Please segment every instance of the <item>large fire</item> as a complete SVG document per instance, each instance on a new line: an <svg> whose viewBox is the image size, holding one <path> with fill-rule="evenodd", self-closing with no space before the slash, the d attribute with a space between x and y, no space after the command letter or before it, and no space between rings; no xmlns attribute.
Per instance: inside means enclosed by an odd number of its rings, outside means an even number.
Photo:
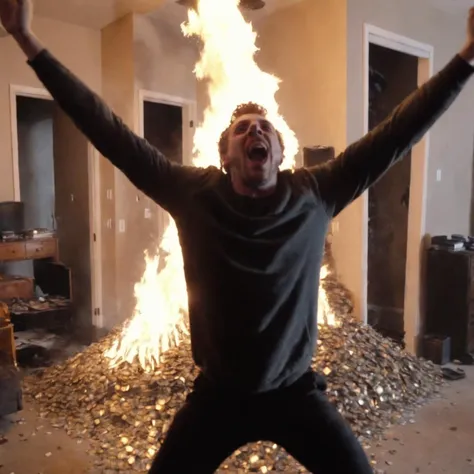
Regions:
<svg viewBox="0 0 474 474"><path fill-rule="evenodd" d="M197 0L196 10L188 10L188 22L182 25L182 31L185 36L198 36L202 42L201 56L194 71L198 79L206 79L208 85L209 105L205 111L203 123L196 130L194 139L193 164L200 167L219 166L218 142L221 132L228 124L233 110L241 103L252 101L264 106L268 112L268 118L282 134L285 142L285 159L283 164L286 169L294 168L299 146L297 138L279 112L279 107L275 97L280 80L274 76L261 70L253 59L258 50L256 46L256 35L251 24L245 20L239 8L239 0ZM146 268L140 282L135 285L136 306L132 319L125 327L120 337L106 353L113 366L138 359L144 370L153 370L160 362L162 354L171 347L180 343L187 330L187 295L184 276L182 255L175 223L171 217L156 257L145 256ZM325 324L336 324L335 316L330 309L324 288L321 284L319 298L319 316ZM329 270L324 266L321 273L322 281Z"/></svg>

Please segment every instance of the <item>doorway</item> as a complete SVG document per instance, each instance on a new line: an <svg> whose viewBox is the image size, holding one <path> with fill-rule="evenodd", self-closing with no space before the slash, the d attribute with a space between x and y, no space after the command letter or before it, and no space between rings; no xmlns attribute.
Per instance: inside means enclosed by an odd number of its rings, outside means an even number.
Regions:
<svg viewBox="0 0 474 474"><path fill-rule="evenodd" d="M374 185L369 189L368 196L369 215L368 226L368 260L367 297L368 323L384 335L402 343L404 339L404 313L406 260L407 256L408 221L410 197L411 151L395 165ZM373 129L389 116L393 109L418 87L418 58L414 56L370 43L369 51L369 130Z"/></svg>
<svg viewBox="0 0 474 474"><path fill-rule="evenodd" d="M183 165L183 110L181 106L144 100L144 138L159 150L170 160Z"/></svg>
<svg viewBox="0 0 474 474"><path fill-rule="evenodd" d="M138 96L138 110L137 131L139 135L145 138L171 160L184 165L191 165L195 124L196 120L196 105L195 101L147 90L140 90Z"/></svg>
<svg viewBox="0 0 474 474"><path fill-rule="evenodd" d="M90 339L94 326L101 327L100 305L101 291L97 276L100 272L100 240L96 231L99 221L98 208L95 204L98 194L95 188L97 184L93 162L97 155L87 140L44 90L11 86L11 103L15 177L15 199L24 202L25 227L31 229L40 228L55 232L58 243L59 259L71 272L72 319L79 338L85 341Z"/></svg>
<svg viewBox="0 0 474 474"><path fill-rule="evenodd" d="M389 206L387 197L379 203L377 194L383 193L382 183L372 193L366 192L362 197L362 228L363 232L360 309L363 321L381 326L380 319L384 318L386 323L384 330L387 334L398 339L402 339L408 351L417 354L419 349L419 341L422 330L423 301L422 286L423 257L425 252L425 221L427 166L429 154L429 132L412 148L410 159L405 159L406 163L394 168L394 175L386 178L395 182L410 183L408 187L397 184L397 192L403 188L403 192L393 200L392 207L397 206L398 217L404 224L392 225L393 229L384 229L381 206ZM373 111L369 114L369 105L374 106L374 89L371 97L369 84L378 81L375 91L379 90L379 96L388 91L390 84L372 71L372 80L370 75L371 62L376 54L404 53L399 60L408 60L408 55L413 63L411 68L416 74L416 87L423 84L433 75L433 47L406 37L369 24L364 24L364 130L366 134L380 118ZM381 262L390 257L391 251L400 257L394 249L406 248L402 255L402 264L390 273ZM374 314L374 307L388 308L385 317ZM393 281L399 286L396 292L390 286L390 296L384 295ZM377 248L371 247L370 240L374 238L374 232L376 241L381 240ZM413 86L413 77L407 80L407 90ZM383 248L388 241L392 249ZM395 73L391 73L395 78L392 82L397 82ZM385 280L379 285L377 279ZM405 82L404 76L398 82ZM378 261L373 256L378 253ZM394 180L398 173L400 179ZM369 302L372 309L369 313ZM373 46L383 47L378 49Z"/></svg>
<svg viewBox="0 0 474 474"><path fill-rule="evenodd" d="M171 161L183 165L191 165L195 116L196 107L194 102L182 98L140 89L139 94L139 108L138 133L161 152ZM169 215L162 209L149 202L149 198L144 197L147 203L145 212L149 219L149 228L145 230L147 235L152 236L148 240L149 244L147 248L152 254L156 253L157 247L169 222Z"/></svg>
<svg viewBox="0 0 474 474"><path fill-rule="evenodd" d="M144 100L143 105L143 135L146 140L160 151L169 160L182 165L183 163L183 107L178 105ZM150 227L148 230L151 237L149 251L156 250L156 243L160 242L169 220L168 214L156 206L152 206L149 211L151 215Z"/></svg>

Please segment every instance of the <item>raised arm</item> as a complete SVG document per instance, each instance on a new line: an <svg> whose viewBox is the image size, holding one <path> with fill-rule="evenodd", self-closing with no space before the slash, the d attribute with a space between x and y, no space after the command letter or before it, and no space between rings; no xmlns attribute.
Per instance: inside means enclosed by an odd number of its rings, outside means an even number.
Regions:
<svg viewBox="0 0 474 474"><path fill-rule="evenodd" d="M181 185L186 186L188 181L193 179L197 171L188 167L183 167L169 161L145 140L133 133L112 111L99 96L92 91L45 49L30 29L31 5L28 0L0 0L0 18L5 28L15 39L28 58L28 62L46 88L59 105L103 156L107 158L129 178L132 183L169 211L176 205L175 198L183 196Z"/></svg>
<svg viewBox="0 0 474 474"><path fill-rule="evenodd" d="M473 72L474 50L474 9L471 9L468 24L468 39L464 48L437 74L401 103L388 118L360 140L350 146L334 160L323 165L308 169L315 179L316 188L330 215L335 216L382 176L387 170L410 150L454 101Z"/></svg>

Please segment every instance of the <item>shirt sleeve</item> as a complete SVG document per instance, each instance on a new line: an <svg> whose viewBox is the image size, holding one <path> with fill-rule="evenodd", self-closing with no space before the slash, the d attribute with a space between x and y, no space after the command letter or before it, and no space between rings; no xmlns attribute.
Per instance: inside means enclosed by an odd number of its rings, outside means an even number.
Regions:
<svg viewBox="0 0 474 474"><path fill-rule="evenodd" d="M104 101L63 65L47 50L44 50L28 63L63 111L68 115L80 131L88 138L95 148L115 166L122 171L133 184L169 212L176 212L185 195L190 191L189 187L199 181L204 170L188 166L182 166L171 161L145 140L132 132Z"/></svg>
<svg viewBox="0 0 474 474"><path fill-rule="evenodd" d="M329 216L334 217L359 196L412 148L454 101L473 72L474 68L457 54L444 68L402 102L389 117L361 139L350 146L334 160L307 170L314 178L316 190L327 209Z"/></svg>

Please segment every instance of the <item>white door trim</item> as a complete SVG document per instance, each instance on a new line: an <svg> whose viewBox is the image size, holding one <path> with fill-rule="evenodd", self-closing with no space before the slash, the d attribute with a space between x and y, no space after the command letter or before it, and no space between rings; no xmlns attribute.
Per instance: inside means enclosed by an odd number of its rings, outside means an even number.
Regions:
<svg viewBox="0 0 474 474"><path fill-rule="evenodd" d="M422 288L421 284L422 260L424 248L426 205L427 171L429 155L429 133L412 149L410 194L408 225L404 312L404 319L405 341L407 349L413 353L417 352L421 321L422 309ZM369 44L374 44L418 57L418 85L424 84L433 74L433 67L434 49L431 45L425 44L369 24L364 24L363 68L364 74L363 83L364 105L364 134L369 131ZM362 288L360 313L365 324L367 321L368 251L368 192L362 196L363 202L363 243Z"/></svg>
<svg viewBox="0 0 474 474"><path fill-rule="evenodd" d="M374 44L414 56L419 58L430 59L433 57L434 48L432 46L412 39L366 23L364 27L366 42Z"/></svg>
<svg viewBox="0 0 474 474"><path fill-rule="evenodd" d="M91 249L90 255L91 273L92 324L97 328L104 328L103 299L102 268L102 237L101 214L101 193L100 170L100 154L89 141L88 148L89 198L90 247Z"/></svg>
<svg viewBox="0 0 474 474"><path fill-rule="evenodd" d="M102 272L100 209L100 169L98 157L98 153L89 142L88 151L89 190L90 247L91 274L92 324L97 327L103 327L103 319L102 310L97 315L95 309L96 308L102 309ZM28 97L46 100L54 100L46 89L33 87L10 84L10 113L12 146L14 197L15 201L21 201L20 184L19 161L17 110L17 104L16 100L18 96Z"/></svg>

